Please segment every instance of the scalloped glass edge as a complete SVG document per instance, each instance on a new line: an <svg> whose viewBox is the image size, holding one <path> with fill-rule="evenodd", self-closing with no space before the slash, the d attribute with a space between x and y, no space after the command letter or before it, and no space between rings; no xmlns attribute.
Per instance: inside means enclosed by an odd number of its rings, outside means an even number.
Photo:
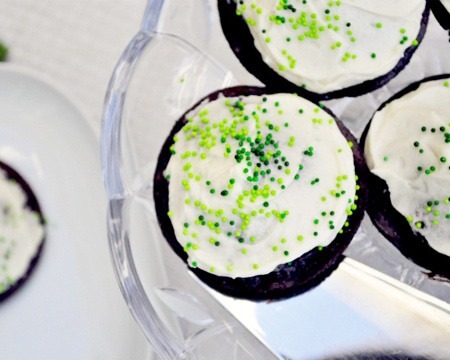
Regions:
<svg viewBox="0 0 450 360"><path fill-rule="evenodd" d="M191 338L183 342L176 338L163 321L147 295L135 265L131 249L129 235L127 231L126 198L135 191L125 181L123 158L121 151L122 138L121 134L122 114L128 85L133 75L134 67L145 47L149 45L155 36L169 36L192 46L184 40L173 35L154 32L164 2L149 0L141 29L130 42L118 62L110 82L105 99L104 112L102 121L101 152L102 167L104 182L109 201L107 221L108 235L112 260L120 288L131 312L143 331L154 350L162 359L181 359L194 357L195 349L201 341L209 336L200 336L196 339ZM411 287L380 272L370 268L352 259L346 258L342 264L347 270L359 273L373 280L381 282L394 290L418 300L448 315L450 312L448 304ZM223 299L212 291L213 295L227 308L229 299ZM266 339L256 334L263 344ZM201 50L194 49L205 56ZM251 328L245 323L246 328Z"/></svg>

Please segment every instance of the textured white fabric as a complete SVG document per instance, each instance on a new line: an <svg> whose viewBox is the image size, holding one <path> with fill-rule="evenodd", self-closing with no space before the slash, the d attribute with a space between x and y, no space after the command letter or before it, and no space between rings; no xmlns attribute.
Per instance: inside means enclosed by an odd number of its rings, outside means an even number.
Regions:
<svg viewBox="0 0 450 360"><path fill-rule="evenodd" d="M75 1L59 0L1 0L0 5L0 39L9 49L7 61L16 64L26 66L38 71L58 84L75 103L80 107L95 130L99 134L103 100L109 79L121 53L132 37L138 30L145 10L146 0L79 0Z"/></svg>

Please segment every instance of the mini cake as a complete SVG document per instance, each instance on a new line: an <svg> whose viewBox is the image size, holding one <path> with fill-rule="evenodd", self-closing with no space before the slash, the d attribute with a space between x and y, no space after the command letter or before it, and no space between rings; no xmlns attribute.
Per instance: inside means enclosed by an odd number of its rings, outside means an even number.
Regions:
<svg viewBox="0 0 450 360"><path fill-rule="evenodd" d="M340 1L318 0L311 1L293 0L217 0L223 32L235 54L243 65L264 84L286 91L296 92L312 99L327 99L348 96L357 96L371 91L385 84L406 66L423 37L428 23L429 11L427 2L423 0L344 0Z"/></svg>
<svg viewBox="0 0 450 360"><path fill-rule="evenodd" d="M43 216L36 198L28 184L25 181L17 172L7 165L0 161L0 301L5 299L16 291L25 281L29 277L37 262L42 250L45 234Z"/></svg>
<svg viewBox="0 0 450 360"><path fill-rule="evenodd" d="M369 183L370 193L368 212L375 225L387 239L391 241L404 255L434 274L450 278L450 85L450 74L426 79L409 87L392 98L376 112L362 138L367 164L372 173Z"/></svg>
<svg viewBox="0 0 450 360"><path fill-rule="evenodd" d="M316 285L332 272L343 258L342 254L357 230L364 213L365 188L360 185L364 171L363 155L349 131L326 109L294 94L270 92L266 89L251 87L235 87L213 93L189 110L176 124L164 145L158 160L154 181L154 198L159 221L164 235L174 250L200 279L219 292L235 297L257 300L273 300L290 297L305 291Z"/></svg>
<svg viewBox="0 0 450 360"><path fill-rule="evenodd" d="M431 9L434 15L440 24L444 29L449 30L450 28L450 0L429 0L430 6Z"/></svg>

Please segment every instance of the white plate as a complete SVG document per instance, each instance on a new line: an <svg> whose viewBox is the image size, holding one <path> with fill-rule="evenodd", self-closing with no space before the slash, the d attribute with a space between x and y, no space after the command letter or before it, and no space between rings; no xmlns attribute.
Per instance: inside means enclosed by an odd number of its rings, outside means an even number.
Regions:
<svg viewBox="0 0 450 360"><path fill-rule="evenodd" d="M149 354L145 339L132 319L117 286L109 256L105 227L106 209L106 199L101 181L99 147L97 139L80 112L68 98L52 84L28 70L5 64L0 65L0 159L18 170L33 188L40 202L48 222L48 235L40 261L34 272L23 287L0 305L0 359L46 359L69 359L143 359Z"/></svg>

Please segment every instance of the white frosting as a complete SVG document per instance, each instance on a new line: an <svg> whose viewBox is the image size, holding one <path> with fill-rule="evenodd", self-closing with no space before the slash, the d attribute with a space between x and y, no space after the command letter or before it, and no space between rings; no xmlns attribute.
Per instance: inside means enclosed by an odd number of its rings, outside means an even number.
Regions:
<svg viewBox="0 0 450 360"><path fill-rule="evenodd" d="M402 57L406 48L416 43L426 2L422 0L347 0L337 1L321 0L307 1L304 5L302 0L290 0L285 3L296 11L279 7L280 0L244 0L242 5L238 5L238 14L242 14L248 23L256 45L266 63L279 74L293 83L306 86L308 90L318 93L324 93L342 89L386 74L393 69Z"/></svg>
<svg viewBox="0 0 450 360"><path fill-rule="evenodd" d="M189 121L176 136L166 174L169 179L169 213L177 239L187 252L189 264L218 275L233 277L248 277L271 272L279 265L293 260L315 247L328 245L343 227L354 204L356 186L352 150L330 115L313 103L292 94L277 94L263 97L222 98L199 106L188 115ZM260 145L265 154L250 151ZM240 101L241 111L235 107L236 101ZM235 138L235 134L243 134L243 140Z"/></svg>
<svg viewBox="0 0 450 360"><path fill-rule="evenodd" d="M411 227L425 237L433 249L450 256L450 218L450 176L450 89L448 80L437 80L424 83L416 90L390 103L375 115L371 123L365 146L365 152L368 165L371 171L386 181L390 192L393 206L410 221ZM421 223L425 224L421 229L416 226Z"/></svg>
<svg viewBox="0 0 450 360"><path fill-rule="evenodd" d="M28 269L31 259L36 255L38 247L42 241L44 233L43 227L40 223L37 214L26 207L26 195L22 189L17 183L6 178L5 174L0 169L0 293L6 290L19 279L25 275Z"/></svg>

